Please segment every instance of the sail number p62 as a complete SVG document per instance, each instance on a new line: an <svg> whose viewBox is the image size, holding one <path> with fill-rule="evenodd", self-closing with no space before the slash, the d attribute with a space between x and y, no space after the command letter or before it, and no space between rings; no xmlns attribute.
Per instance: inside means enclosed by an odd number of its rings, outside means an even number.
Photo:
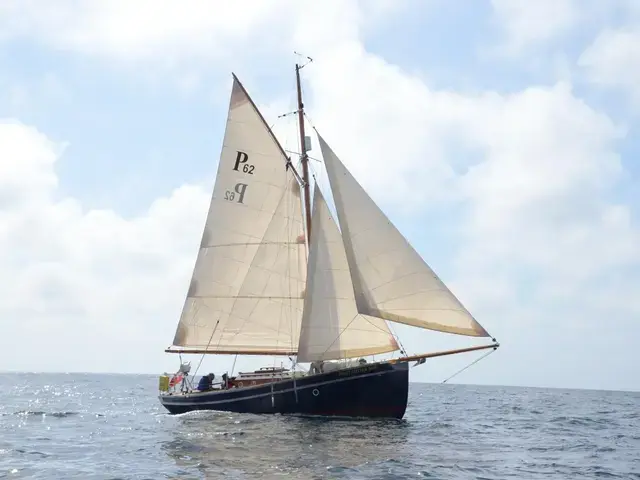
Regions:
<svg viewBox="0 0 640 480"><path fill-rule="evenodd" d="M254 175L255 165L248 163L248 154L242 151L237 151L237 153L233 168L234 171L241 172L250 175ZM231 202L236 202L244 205L243 199L248 185L244 183L237 183L233 190L229 190L225 191L224 199Z"/></svg>
<svg viewBox="0 0 640 480"><path fill-rule="evenodd" d="M239 203L243 204L244 196L248 185L243 183L239 183L235 185L234 190L229 190L225 191L225 200Z"/></svg>
<svg viewBox="0 0 640 480"><path fill-rule="evenodd" d="M233 170L237 171L241 171L247 174L253 175L254 170L255 166L247 163L249 156L244 152L238 150Z"/></svg>

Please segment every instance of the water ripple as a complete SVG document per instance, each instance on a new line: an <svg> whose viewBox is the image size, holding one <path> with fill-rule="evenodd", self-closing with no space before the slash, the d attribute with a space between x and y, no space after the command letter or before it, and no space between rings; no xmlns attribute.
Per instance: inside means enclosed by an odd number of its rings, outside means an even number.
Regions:
<svg viewBox="0 0 640 480"><path fill-rule="evenodd" d="M577 391L446 385L411 384L409 409L404 420L329 419L314 417L241 415L215 412L196 412L173 416L167 415L155 398L156 378L152 376L4 374L0 376L0 478L64 479L98 479L215 478L374 479L420 478L425 479L551 479L640 478L640 395L632 393Z"/></svg>

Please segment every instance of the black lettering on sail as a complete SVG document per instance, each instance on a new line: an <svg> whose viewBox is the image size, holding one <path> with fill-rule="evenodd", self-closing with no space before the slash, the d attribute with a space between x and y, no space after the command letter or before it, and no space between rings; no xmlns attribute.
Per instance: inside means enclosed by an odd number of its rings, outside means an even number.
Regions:
<svg viewBox="0 0 640 480"><path fill-rule="evenodd" d="M238 203L243 203L244 196L248 185L243 183L238 183L235 187L235 191L238 195Z"/></svg>
<svg viewBox="0 0 640 480"><path fill-rule="evenodd" d="M246 190L248 185L244 183L239 183L235 185L235 186L233 191L229 190L225 191L224 199L228 201L234 201L238 203L244 204L243 200L245 195Z"/></svg>
<svg viewBox="0 0 640 480"><path fill-rule="evenodd" d="M249 158L247 153L238 150L233 169L235 171L241 171L247 174L253 175L254 170L255 166L247 162Z"/></svg>

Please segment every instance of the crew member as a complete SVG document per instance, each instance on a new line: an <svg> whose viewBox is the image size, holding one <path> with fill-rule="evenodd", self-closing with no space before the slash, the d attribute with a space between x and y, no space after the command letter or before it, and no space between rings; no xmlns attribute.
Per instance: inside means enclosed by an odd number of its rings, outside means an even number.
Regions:
<svg viewBox="0 0 640 480"><path fill-rule="evenodd" d="M212 383L215 377L214 373L210 373L207 375L202 377L200 381L199 380L198 388L196 388L200 391L206 391L211 389Z"/></svg>

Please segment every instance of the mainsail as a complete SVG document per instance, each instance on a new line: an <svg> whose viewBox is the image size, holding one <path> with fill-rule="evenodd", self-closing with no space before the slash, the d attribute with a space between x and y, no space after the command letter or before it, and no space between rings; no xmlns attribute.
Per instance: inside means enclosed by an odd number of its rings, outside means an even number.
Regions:
<svg viewBox="0 0 640 480"><path fill-rule="evenodd" d="M334 199L353 285L357 307L360 313L396 322L432 330L476 337L485 337L489 335L412 247L354 178L319 134L318 135L323 157Z"/></svg>
<svg viewBox="0 0 640 480"><path fill-rule="evenodd" d="M289 354L295 352L298 344L306 278L306 255L299 186L290 169L285 169L288 159L246 91L234 75L226 129L214 188L200 247L187 296L172 345L185 348L179 351L254 354Z"/></svg>
<svg viewBox="0 0 640 480"><path fill-rule="evenodd" d="M395 351L400 349L384 320L358 313L356 305L346 256L340 232L320 191L316 186L314 194L311 237L307 270L307 292L305 299L297 361L302 362L349 358Z"/></svg>

